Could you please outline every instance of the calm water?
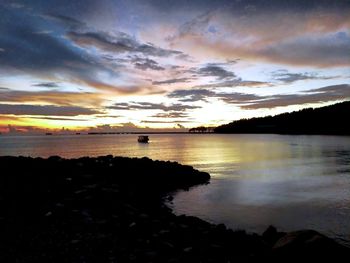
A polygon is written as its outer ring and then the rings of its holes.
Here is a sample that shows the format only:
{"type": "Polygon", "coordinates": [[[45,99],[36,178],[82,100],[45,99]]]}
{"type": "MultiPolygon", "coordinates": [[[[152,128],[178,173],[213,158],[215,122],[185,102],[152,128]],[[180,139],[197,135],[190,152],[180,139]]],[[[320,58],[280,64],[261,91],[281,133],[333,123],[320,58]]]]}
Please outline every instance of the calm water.
{"type": "Polygon", "coordinates": [[[299,229],[311,228],[341,240],[350,240],[350,137],[326,136],[291,136],[269,135],[193,135],[181,134],[179,135],[151,135],[150,144],[140,144],[136,142],[137,135],[29,136],[14,137],[0,136],[0,155],[48,156],[59,155],[66,157],[95,156],[110,154],[124,156],[147,156],[153,159],[170,160],[192,165],[196,168],[211,173],[212,179],[209,185],[196,187],[187,192],[179,192],[171,205],[178,214],[194,215],[215,223],[223,223],[235,229],[241,228],[260,233],[271,223],[282,230],[288,231],[299,229]]]}

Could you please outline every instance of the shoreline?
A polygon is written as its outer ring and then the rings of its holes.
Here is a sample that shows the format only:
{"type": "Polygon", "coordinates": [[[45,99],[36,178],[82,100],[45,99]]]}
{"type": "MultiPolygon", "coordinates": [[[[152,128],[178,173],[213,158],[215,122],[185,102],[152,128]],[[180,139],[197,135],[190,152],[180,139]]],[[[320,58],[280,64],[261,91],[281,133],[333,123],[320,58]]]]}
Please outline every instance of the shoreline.
{"type": "Polygon", "coordinates": [[[0,226],[4,235],[0,244],[0,261],[33,262],[174,262],[226,262],[242,257],[275,257],[279,258],[313,256],[311,257],[325,256],[338,257],[350,254],[350,249],[343,246],[315,231],[304,230],[287,233],[279,232],[271,226],[261,235],[247,233],[243,230],[232,231],[222,224],[216,225],[191,216],[175,215],[170,208],[165,205],[164,201],[178,190],[185,190],[197,185],[209,183],[210,178],[209,174],[196,170],[192,167],[174,162],[156,161],[146,158],[113,157],[109,155],[94,158],[86,157],[75,159],[64,159],[55,155],[46,159],[25,157],[0,157],[0,164],[4,172],[0,176],[0,202],[5,209],[4,215],[0,214],[0,226]]]}

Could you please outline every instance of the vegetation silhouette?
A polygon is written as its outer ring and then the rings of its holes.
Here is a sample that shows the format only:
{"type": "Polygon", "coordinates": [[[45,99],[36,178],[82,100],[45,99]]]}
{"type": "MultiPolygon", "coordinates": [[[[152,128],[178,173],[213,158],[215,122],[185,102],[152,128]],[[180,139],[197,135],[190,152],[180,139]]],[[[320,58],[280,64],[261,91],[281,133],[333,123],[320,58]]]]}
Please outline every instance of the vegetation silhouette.
{"type": "Polygon", "coordinates": [[[189,133],[210,133],[214,131],[213,129],[214,129],[213,127],[209,127],[199,126],[201,127],[197,127],[189,129],[189,133]]]}
{"type": "Polygon", "coordinates": [[[289,134],[342,135],[350,135],[350,127],[347,122],[350,112],[350,101],[339,103],[319,108],[309,108],[289,113],[285,113],[274,116],[271,116],[234,121],[230,123],[216,127],[214,130],[215,133],[266,133],[289,134]]]}

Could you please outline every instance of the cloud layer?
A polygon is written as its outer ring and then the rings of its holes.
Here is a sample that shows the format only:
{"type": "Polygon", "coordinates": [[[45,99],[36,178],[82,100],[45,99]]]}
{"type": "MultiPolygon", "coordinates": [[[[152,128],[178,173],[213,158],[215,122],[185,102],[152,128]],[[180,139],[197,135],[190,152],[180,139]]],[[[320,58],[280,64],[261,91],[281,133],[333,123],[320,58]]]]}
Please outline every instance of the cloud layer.
{"type": "Polygon", "coordinates": [[[240,1],[222,0],[215,1],[203,0],[142,0],[98,1],[68,0],[8,1],[0,2],[0,127],[19,122],[24,127],[30,127],[30,121],[38,121],[59,127],[68,123],[72,126],[116,127],[125,124],[125,128],[135,129],[134,125],[155,127],[181,127],[175,124],[194,125],[231,121],[236,116],[247,116],[272,114],[292,106],[298,108],[349,99],[350,63],[350,1],[311,0],[307,1],[251,0],[240,1]],[[220,111],[215,118],[214,109],[220,111]]]}
{"type": "Polygon", "coordinates": [[[67,106],[63,106],[41,105],[35,105],[13,104],[0,104],[0,114],[19,115],[32,115],[55,116],[70,116],[87,115],[91,115],[96,114],[101,112],[91,109],[81,107],[67,106]]]}

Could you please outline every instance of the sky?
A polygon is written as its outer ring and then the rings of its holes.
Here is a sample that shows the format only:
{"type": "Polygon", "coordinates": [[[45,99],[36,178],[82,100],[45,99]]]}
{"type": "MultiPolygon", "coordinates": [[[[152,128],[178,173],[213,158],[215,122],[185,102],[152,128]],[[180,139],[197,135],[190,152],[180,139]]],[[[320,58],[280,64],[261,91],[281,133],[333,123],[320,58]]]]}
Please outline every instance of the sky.
{"type": "Polygon", "coordinates": [[[134,131],[150,129],[173,130],[181,131],[198,126],[215,126],[239,119],[278,114],[308,107],[317,107],[347,100],[350,96],[350,0],[190,0],[46,0],[14,1],[0,0],[0,132],[23,132],[34,133],[48,130],[111,131],[134,131]]]}

